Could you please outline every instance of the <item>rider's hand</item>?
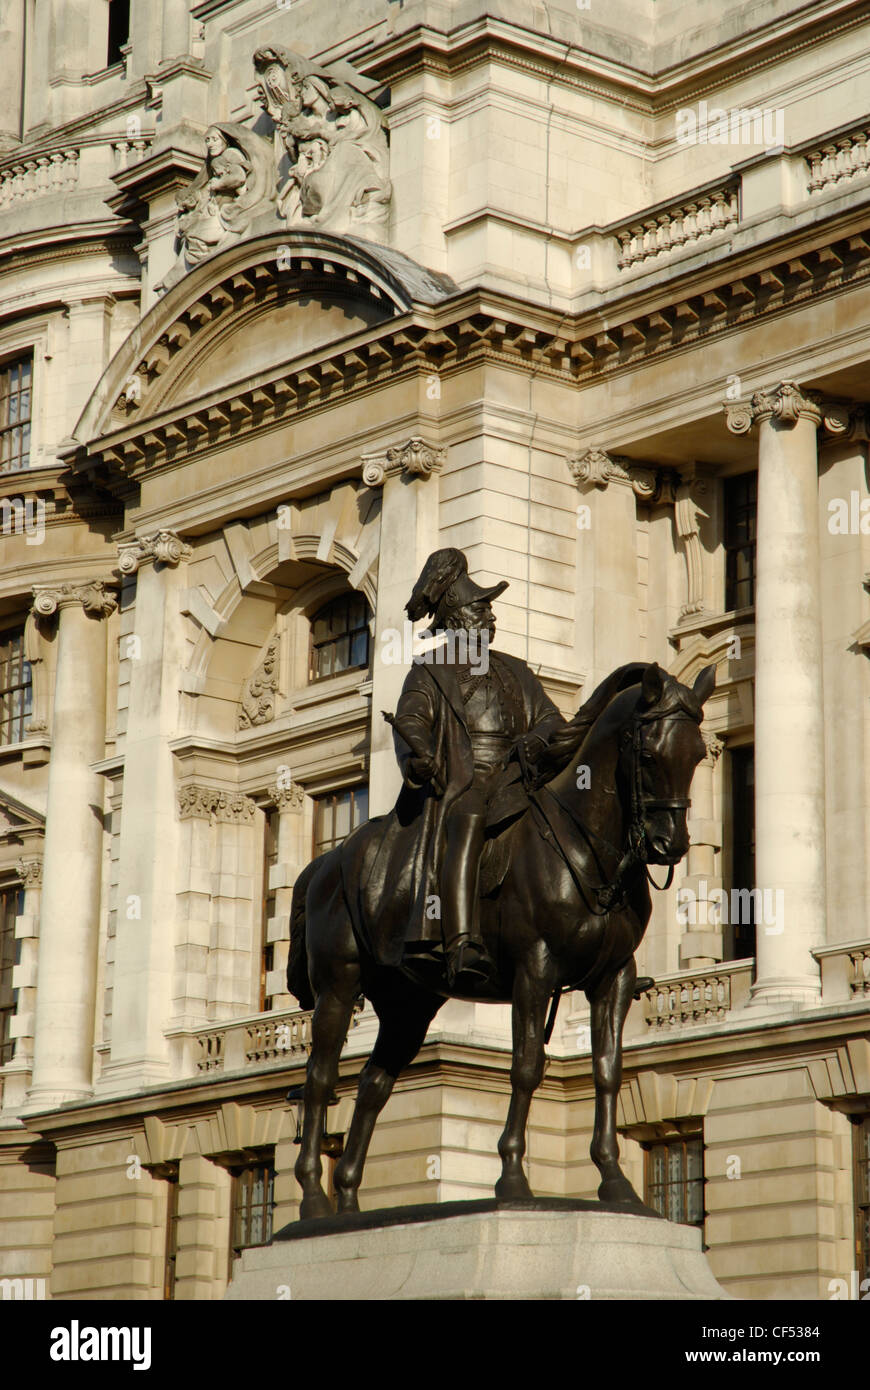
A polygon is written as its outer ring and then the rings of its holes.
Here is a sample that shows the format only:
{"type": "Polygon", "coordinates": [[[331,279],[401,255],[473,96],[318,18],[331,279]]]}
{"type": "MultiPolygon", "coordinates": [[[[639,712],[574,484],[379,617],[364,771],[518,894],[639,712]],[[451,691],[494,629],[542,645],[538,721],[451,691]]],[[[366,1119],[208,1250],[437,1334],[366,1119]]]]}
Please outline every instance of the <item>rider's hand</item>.
{"type": "Polygon", "coordinates": [[[420,785],[432,779],[435,772],[435,760],[431,757],[420,757],[412,756],[409,760],[407,765],[408,773],[413,782],[420,785]]]}

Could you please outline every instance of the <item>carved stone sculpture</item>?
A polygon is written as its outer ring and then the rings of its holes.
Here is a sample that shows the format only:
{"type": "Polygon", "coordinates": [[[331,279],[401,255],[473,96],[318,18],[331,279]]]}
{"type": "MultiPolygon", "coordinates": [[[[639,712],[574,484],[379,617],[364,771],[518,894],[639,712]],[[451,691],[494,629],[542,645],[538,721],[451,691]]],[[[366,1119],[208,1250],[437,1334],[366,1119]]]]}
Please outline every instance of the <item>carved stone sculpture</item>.
{"type": "Polygon", "coordinates": [[[237,123],[215,123],[205,133],[206,154],[202,168],[189,186],[177,195],[178,209],[176,228],[177,260],[157,289],[164,290],[177,283],[189,269],[217,251],[239,240],[248,232],[252,219],[272,206],[275,198],[275,176],[273,159],[268,143],[253,131],[237,123]]]}
{"type": "Polygon", "coordinates": [[[263,658],[253,673],[245,682],[242,690],[241,707],[238,716],[238,728],[243,729],[268,723],[274,718],[275,698],[278,685],[277,669],[278,661],[279,643],[277,638],[273,638],[269,643],[263,658]]]}
{"type": "Polygon", "coordinates": [[[286,151],[288,166],[279,190],[278,213],[288,226],[316,226],[338,234],[351,233],[377,240],[385,239],[390,203],[389,156],[382,111],[355,87],[280,45],[257,49],[253,59],[258,74],[261,103],[273,121],[286,151]]]}

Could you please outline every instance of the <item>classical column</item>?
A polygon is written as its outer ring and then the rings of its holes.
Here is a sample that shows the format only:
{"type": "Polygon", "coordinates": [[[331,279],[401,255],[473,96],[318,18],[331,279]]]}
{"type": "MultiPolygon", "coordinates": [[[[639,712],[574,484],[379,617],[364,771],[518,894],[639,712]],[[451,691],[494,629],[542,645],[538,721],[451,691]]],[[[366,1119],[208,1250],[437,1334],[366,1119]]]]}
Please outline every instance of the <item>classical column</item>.
{"type": "Polygon", "coordinates": [[[825,783],[820,582],[817,428],[820,421],[820,407],[793,382],[786,381],[767,391],[755,393],[750,405],[727,408],[728,426],[735,433],[746,433],[756,421],[759,429],[756,584],[755,739],[756,888],[760,891],[756,912],[756,977],[750,1003],[812,1003],[820,998],[820,974],[811,950],[825,944],[825,783]]]}
{"type": "Polygon", "coordinates": [[[171,1009],[171,986],[176,918],[178,827],[173,759],[169,744],[178,727],[179,673],[184,663],[184,637],[178,601],[190,548],[172,532],[162,531],[119,546],[119,568],[125,576],[137,575],[133,632],[122,636],[120,657],[129,670],[127,719],[123,743],[124,765],[112,990],[111,1053],[103,1069],[102,1082],[108,1088],[129,1084],[157,1084],[169,1074],[169,1053],[164,1031],[171,1009]]]}
{"type": "Polygon", "coordinates": [[[585,499],[578,509],[577,585],[581,598],[578,608],[578,623],[581,628],[580,650],[588,653],[586,694],[617,666],[637,659],[639,651],[637,521],[637,499],[654,500],[659,482],[655,471],[614,456],[597,447],[567,460],[568,467],[585,499]]]}
{"type": "Polygon", "coordinates": [[[105,753],[107,630],[105,620],[117,604],[102,581],[39,586],[34,588],[34,610],[42,620],[58,614],[57,658],[48,785],[39,938],[33,1073],[28,1104],[40,1109],[92,1094],[96,982],[103,857],[103,778],[91,768],[105,753]]]}
{"type": "Polygon", "coordinates": [[[438,518],[439,492],[436,475],[443,466],[446,450],[415,437],[382,453],[363,456],[362,479],[368,486],[382,488],[373,679],[369,803],[371,816],[390,810],[402,783],[394,752],[392,733],[381,715],[381,710],[394,711],[410,664],[395,659],[397,645],[390,635],[397,634],[401,643],[407,621],[405,605],[425,559],[438,547],[438,518]]]}
{"type": "Polygon", "coordinates": [[[822,405],[824,431],[820,433],[819,480],[824,699],[826,709],[837,713],[825,721],[826,766],[828,908],[832,925],[831,936],[843,941],[865,939],[870,931],[870,709],[867,661],[855,655],[867,607],[867,598],[862,580],[870,564],[870,534],[862,533],[860,505],[868,506],[867,450],[870,433],[866,408],[827,404],[822,405]]]}
{"type": "Polygon", "coordinates": [[[0,27],[0,70],[3,74],[3,80],[0,86],[0,154],[13,150],[22,140],[22,82],[24,58],[25,8],[26,0],[8,0],[3,9],[3,23],[0,27]]]}

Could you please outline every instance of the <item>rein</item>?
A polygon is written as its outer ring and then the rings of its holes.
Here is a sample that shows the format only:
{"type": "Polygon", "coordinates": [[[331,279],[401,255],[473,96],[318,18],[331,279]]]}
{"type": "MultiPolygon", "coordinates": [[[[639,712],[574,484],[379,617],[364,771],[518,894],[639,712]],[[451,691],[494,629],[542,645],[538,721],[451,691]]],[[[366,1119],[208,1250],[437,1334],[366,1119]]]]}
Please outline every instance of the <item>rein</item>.
{"type": "MultiPolygon", "coordinates": [[[[631,793],[631,816],[626,836],[626,843],[611,881],[594,888],[592,884],[585,884],[596,893],[597,909],[591,906],[583,890],[584,886],[566,854],[539,798],[535,796],[535,802],[563,856],[589,910],[596,915],[606,915],[624,894],[623,879],[634,863],[643,863],[648,881],[656,891],[667,891],[673,882],[675,865],[669,865],[666,880],[661,886],[655,882],[644,856],[647,841],[644,818],[650,811],[688,809],[691,800],[687,797],[651,798],[644,793],[642,773],[643,725],[671,717],[694,718],[687,712],[662,711],[644,717],[635,713],[630,731],[625,731],[631,743],[632,764],[630,777],[631,793]]],[[[600,862],[591,843],[593,837],[618,854],[616,847],[578,820],[549,787],[543,787],[586,839],[600,874],[604,877],[600,862]]]]}

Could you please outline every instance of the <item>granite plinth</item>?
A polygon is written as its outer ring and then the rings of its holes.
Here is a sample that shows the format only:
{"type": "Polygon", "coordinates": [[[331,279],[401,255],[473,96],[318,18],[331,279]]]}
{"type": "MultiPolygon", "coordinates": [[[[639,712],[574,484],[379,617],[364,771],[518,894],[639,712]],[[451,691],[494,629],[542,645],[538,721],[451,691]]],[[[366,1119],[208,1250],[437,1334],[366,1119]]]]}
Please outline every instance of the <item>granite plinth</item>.
{"type": "Polygon", "coordinates": [[[270,1245],[244,1251],[225,1297],[231,1300],[290,1299],[298,1301],[463,1300],[703,1300],[731,1298],[716,1282],[704,1255],[700,1230],[638,1215],[603,1209],[599,1204],[537,1201],[527,1204],[486,1202],[450,1203],[440,1215],[437,1208],[402,1208],[287,1227],[270,1245]]]}

